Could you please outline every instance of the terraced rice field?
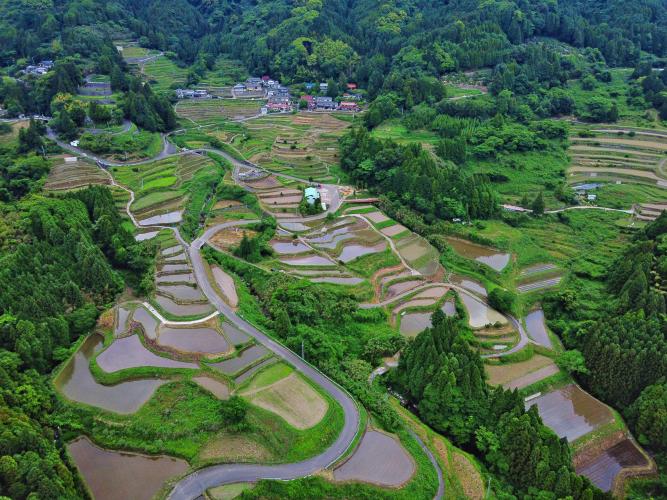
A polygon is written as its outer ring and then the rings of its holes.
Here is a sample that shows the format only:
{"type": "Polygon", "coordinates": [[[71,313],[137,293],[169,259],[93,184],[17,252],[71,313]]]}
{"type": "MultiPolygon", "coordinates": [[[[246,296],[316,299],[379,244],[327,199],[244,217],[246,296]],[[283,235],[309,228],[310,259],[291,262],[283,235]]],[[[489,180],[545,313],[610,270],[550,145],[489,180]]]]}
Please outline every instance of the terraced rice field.
{"type": "Polygon", "coordinates": [[[336,181],[339,173],[333,169],[339,164],[338,151],[338,140],[350,123],[336,118],[330,114],[307,114],[302,113],[294,115],[268,116],[246,122],[247,133],[245,137],[236,136],[232,143],[247,159],[272,171],[287,173],[305,179],[312,178],[316,181],[329,182],[336,181]]]}
{"type": "Polygon", "coordinates": [[[179,117],[187,121],[197,125],[205,125],[218,124],[225,120],[239,120],[258,115],[261,107],[265,104],[265,100],[218,99],[187,99],[179,101],[175,107],[176,112],[179,117]]]}
{"type": "Polygon", "coordinates": [[[502,324],[506,324],[507,320],[503,315],[492,309],[481,301],[466,293],[460,293],[459,296],[465,307],[468,313],[469,319],[469,324],[473,329],[485,327],[487,325],[492,325],[497,323],[502,324]]]}
{"type": "Polygon", "coordinates": [[[560,437],[565,437],[571,442],[613,420],[613,416],[609,408],[575,385],[569,385],[563,388],[552,391],[528,402],[527,406],[536,405],[543,422],[549,427],[560,437]]]}
{"type": "Polygon", "coordinates": [[[103,385],[96,381],[91,372],[89,366],[90,360],[103,348],[103,340],[101,336],[94,334],[87,338],[79,349],[54,380],[54,384],[57,390],[69,400],[102,408],[106,410],[122,414],[129,414],[135,412],[152,397],[157,388],[166,383],[168,380],[152,379],[144,379],[127,381],[112,385],[103,385]]]}
{"type": "Polygon", "coordinates": [[[120,498],[139,500],[149,500],[155,496],[168,479],[185,473],[188,469],[188,463],[184,460],[166,456],[149,456],[133,453],[113,451],[101,448],[92,443],[87,437],[81,437],[67,445],[67,450],[80,472],[88,488],[96,500],[114,500],[120,498]]]}
{"type": "Polygon", "coordinates": [[[64,156],[59,156],[54,159],[54,163],[50,170],[45,184],[44,189],[50,191],[63,191],[81,188],[91,185],[110,185],[110,179],[102,170],[93,163],[87,161],[79,160],[72,162],[65,162],[64,156]]]}
{"type": "Polygon", "coordinates": [[[97,363],[103,371],[109,373],[130,368],[136,368],[145,366],[149,366],[163,368],[197,368],[196,364],[178,361],[169,358],[156,355],[145,347],[137,335],[135,335],[114,340],[114,342],[97,356],[97,363]]]}
{"type": "MultiPolygon", "coordinates": [[[[285,377],[275,381],[264,387],[257,389],[250,388],[240,393],[253,404],[278,415],[294,427],[301,430],[311,428],[323,419],[328,409],[328,405],[325,399],[298,374],[293,372],[285,377]]],[[[274,365],[266,370],[271,370],[280,365],[274,365]]]]}
{"type": "MultiPolygon", "coordinates": [[[[658,130],[608,125],[602,125],[570,138],[571,146],[569,151],[572,161],[568,174],[568,180],[570,184],[586,183],[593,179],[602,185],[600,189],[604,200],[604,193],[614,185],[615,189],[623,191],[623,184],[640,184],[656,186],[661,189],[667,188],[667,130],[658,130]]],[[[665,196],[661,195],[656,199],[649,199],[655,196],[655,191],[647,192],[636,202],[649,201],[664,201],[665,196]]],[[[630,195],[635,195],[637,191],[626,189],[630,195]]]]}
{"type": "Polygon", "coordinates": [[[188,199],[187,186],[194,176],[202,173],[214,171],[217,167],[208,157],[192,153],[132,167],[113,167],[113,173],[118,182],[132,190],[137,194],[131,209],[137,218],[146,224],[163,223],[177,223],[188,199]]]}
{"type": "Polygon", "coordinates": [[[513,363],[485,364],[485,370],[488,376],[488,383],[492,385],[501,385],[507,389],[520,389],[528,386],[556,373],[560,370],[551,359],[545,356],[535,354],[529,360],[513,363]]]}
{"type": "Polygon", "coordinates": [[[368,429],[362,438],[356,450],[348,460],[334,470],[333,474],[336,481],[360,481],[387,487],[398,487],[406,483],[413,475],[415,471],[415,465],[411,457],[396,438],[382,432],[368,429]]]}
{"type": "Polygon", "coordinates": [[[647,459],[634,442],[627,438],[606,449],[601,453],[592,459],[576,466],[576,472],[588,478],[595,485],[603,491],[607,492],[612,490],[614,486],[614,482],[619,473],[625,468],[640,467],[646,467],[650,464],[647,459]]]}
{"type": "Polygon", "coordinates": [[[186,79],[187,69],[179,67],[174,61],[164,56],[160,56],[141,65],[141,72],[155,91],[168,91],[174,83],[180,86],[185,85],[186,79]]]}
{"type": "Polygon", "coordinates": [[[236,357],[232,357],[223,361],[215,363],[211,363],[210,366],[228,375],[232,375],[241,373],[269,355],[269,351],[263,346],[258,344],[241,351],[236,357]]]}
{"type": "Polygon", "coordinates": [[[449,237],[447,242],[453,249],[456,253],[464,257],[475,260],[490,267],[494,270],[500,272],[506,267],[510,260],[511,256],[509,253],[500,252],[488,247],[476,244],[466,240],[449,237]]]}

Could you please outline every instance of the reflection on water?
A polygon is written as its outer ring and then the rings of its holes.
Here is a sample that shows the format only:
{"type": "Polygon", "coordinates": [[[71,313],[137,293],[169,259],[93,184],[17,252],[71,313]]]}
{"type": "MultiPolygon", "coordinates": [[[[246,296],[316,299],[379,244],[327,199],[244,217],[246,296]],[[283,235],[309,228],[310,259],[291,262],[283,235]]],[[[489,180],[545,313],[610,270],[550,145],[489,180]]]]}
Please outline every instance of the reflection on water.
{"type": "Polygon", "coordinates": [[[634,443],[628,439],[624,439],[615,445],[606,450],[592,461],[577,467],[576,472],[586,477],[601,490],[606,492],[612,489],[614,480],[620,471],[625,467],[644,466],[648,465],[647,460],[634,443]]]}
{"type": "Polygon", "coordinates": [[[468,241],[456,238],[448,237],[447,241],[456,253],[467,258],[473,259],[488,266],[497,271],[500,271],[506,267],[509,262],[510,257],[510,253],[503,253],[488,247],[478,245],[468,241]]]}
{"type": "Polygon", "coordinates": [[[111,411],[124,414],[135,412],[150,398],[157,388],[168,381],[156,379],[145,379],[129,381],[110,386],[99,384],[93,377],[89,368],[89,362],[92,356],[102,348],[103,339],[97,335],[92,335],[86,339],[77,352],[60,373],[54,381],[56,388],[66,397],[70,400],[95,406],[111,411]]]}
{"type": "Polygon", "coordinates": [[[477,299],[466,293],[460,293],[459,295],[468,313],[469,319],[469,325],[473,328],[481,328],[489,324],[494,324],[498,322],[502,324],[508,323],[506,319],[503,315],[489,307],[477,299]]]}
{"type": "Polygon", "coordinates": [[[531,338],[541,345],[551,349],[552,345],[546,328],[544,314],[541,308],[529,313],[526,317],[526,326],[528,334],[531,338]]]}
{"type": "Polygon", "coordinates": [[[351,261],[362,256],[383,251],[386,247],[386,242],[382,242],[374,246],[367,246],[356,244],[352,244],[344,246],[342,251],[338,258],[342,262],[346,263],[351,261]]]}
{"type": "Polygon", "coordinates": [[[484,286],[481,284],[468,278],[452,274],[449,279],[450,282],[483,297],[487,297],[487,292],[484,286]]]}
{"type": "Polygon", "coordinates": [[[81,437],[67,445],[67,449],[84,479],[95,500],[150,500],[160,490],[167,479],[185,473],[189,465],[183,460],[165,456],[152,457],[134,453],[120,452],[100,448],[95,445],[86,437],[81,437]]]}
{"type": "Polygon", "coordinates": [[[545,394],[527,403],[527,406],[536,405],[543,422],[549,427],[560,437],[566,437],[570,442],[584,435],[602,425],[612,420],[612,414],[607,407],[574,384],[562,388],[545,394]]]}

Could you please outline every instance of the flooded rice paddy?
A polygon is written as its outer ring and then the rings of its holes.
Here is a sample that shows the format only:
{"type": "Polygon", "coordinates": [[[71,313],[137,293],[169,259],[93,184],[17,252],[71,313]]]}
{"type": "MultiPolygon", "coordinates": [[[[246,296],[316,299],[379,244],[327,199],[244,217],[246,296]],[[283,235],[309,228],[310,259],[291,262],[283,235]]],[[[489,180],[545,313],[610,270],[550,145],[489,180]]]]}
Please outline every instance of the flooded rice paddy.
{"type": "Polygon", "coordinates": [[[603,491],[607,492],[612,489],[614,480],[618,474],[623,468],[630,467],[644,466],[648,465],[648,461],[633,442],[628,439],[624,439],[615,445],[607,449],[600,455],[593,460],[576,468],[576,472],[588,478],[594,484],[603,491]]]}
{"type": "Polygon", "coordinates": [[[157,335],[158,320],[142,306],[136,309],[134,313],[132,318],[132,322],[136,322],[141,324],[145,336],[151,339],[155,339],[157,335]]]}
{"type": "Polygon", "coordinates": [[[187,272],[191,270],[189,264],[165,264],[161,265],[159,269],[160,273],[170,273],[183,272],[187,272]]]}
{"type": "Polygon", "coordinates": [[[222,327],[224,331],[226,336],[233,345],[238,345],[246,343],[250,338],[248,335],[229,323],[224,323],[222,327]]]}
{"type": "Polygon", "coordinates": [[[182,245],[174,245],[176,246],[169,247],[161,251],[161,255],[164,256],[168,256],[177,254],[183,252],[184,249],[182,245]]]}
{"type": "Polygon", "coordinates": [[[575,385],[573,384],[545,394],[529,402],[527,406],[537,405],[538,411],[544,423],[554,431],[558,436],[567,438],[570,442],[613,420],[613,416],[609,408],[575,385]]]}
{"type": "Polygon", "coordinates": [[[409,313],[402,316],[400,323],[400,333],[405,336],[410,337],[415,336],[425,329],[432,327],[431,317],[433,312],[423,312],[419,313],[409,313]]]}
{"type": "Polygon", "coordinates": [[[386,297],[389,299],[397,296],[403,293],[413,289],[423,284],[423,280],[415,279],[395,283],[387,287],[386,293],[386,297]]]}
{"type": "Polygon", "coordinates": [[[288,259],[280,259],[280,262],[292,266],[333,266],[334,264],[331,260],[325,257],[318,255],[314,255],[308,256],[288,259]]]}
{"type": "Polygon", "coordinates": [[[455,316],[457,314],[455,302],[452,300],[448,300],[442,305],[441,309],[446,316],[451,317],[455,316]]]}
{"type": "Polygon", "coordinates": [[[399,224],[394,224],[396,225],[391,226],[381,229],[382,234],[386,236],[391,237],[398,235],[407,230],[407,228],[399,224]]]}
{"type": "Polygon", "coordinates": [[[140,233],[135,235],[135,240],[138,241],[142,241],[149,240],[155,237],[160,232],[158,231],[149,231],[151,232],[146,232],[140,233]]]}
{"type": "Polygon", "coordinates": [[[469,325],[473,328],[481,328],[487,325],[492,324],[499,323],[503,324],[507,323],[507,319],[503,315],[489,307],[477,299],[466,293],[459,293],[459,296],[465,307],[468,313],[469,319],[469,325]]]}
{"type": "Polygon", "coordinates": [[[491,248],[473,243],[463,239],[448,237],[447,241],[458,255],[475,260],[488,266],[497,271],[501,271],[506,267],[509,262],[511,255],[507,253],[500,252],[491,248]]]}
{"type": "Polygon", "coordinates": [[[154,300],[164,311],[176,316],[182,316],[205,315],[210,313],[213,311],[212,307],[209,303],[189,304],[179,304],[167,296],[156,294],[154,300]]]}
{"type": "Polygon", "coordinates": [[[487,290],[482,284],[468,278],[452,274],[449,279],[451,283],[459,286],[478,295],[485,297],[487,296],[487,290]]]}
{"type": "Polygon", "coordinates": [[[282,255],[287,254],[295,254],[307,252],[311,250],[308,246],[296,240],[292,241],[273,241],[270,243],[275,252],[282,255]]]}
{"type": "Polygon", "coordinates": [[[341,262],[348,263],[362,256],[374,253],[383,252],[386,248],[386,242],[382,242],[372,246],[368,246],[357,244],[353,244],[344,246],[342,251],[338,258],[341,262]]]}
{"type": "Polygon", "coordinates": [[[201,301],[206,299],[199,289],[188,285],[163,285],[159,284],[157,287],[158,291],[169,295],[180,301],[201,301]]]}
{"type": "Polygon", "coordinates": [[[167,382],[166,380],[152,379],[133,380],[113,385],[102,385],[95,380],[89,368],[89,363],[94,354],[101,350],[104,340],[98,335],[92,335],[83,342],[80,348],[54,380],[55,387],[69,400],[94,406],[121,414],[128,414],[136,412],[154,393],[157,388],[167,382]]]}
{"type": "Polygon", "coordinates": [[[97,362],[101,369],[108,373],[130,368],[146,366],[164,368],[191,368],[196,369],[197,365],[193,363],[183,362],[156,355],[145,347],[137,335],[133,335],[121,339],[117,339],[97,357],[97,362]]]}
{"type": "Polygon", "coordinates": [[[335,481],[360,481],[383,486],[398,487],[407,482],[413,475],[415,471],[415,464],[410,456],[396,439],[379,431],[368,430],[364,435],[353,455],[333,472],[335,481]]]}
{"type": "Polygon", "coordinates": [[[230,394],[230,390],[227,384],[215,378],[207,376],[199,376],[197,377],[193,377],[193,381],[206,390],[213,394],[217,399],[225,400],[229,398],[230,394]]]}
{"type": "Polygon", "coordinates": [[[156,278],[156,284],[173,283],[190,283],[195,284],[194,274],[185,272],[187,273],[165,274],[160,276],[156,278]]]}
{"type": "Polygon", "coordinates": [[[214,329],[209,327],[200,327],[178,328],[163,326],[160,330],[158,341],[160,345],[172,348],[178,351],[194,353],[211,354],[221,354],[229,351],[231,347],[225,338],[214,329]]]}
{"type": "Polygon", "coordinates": [[[269,353],[268,349],[259,344],[257,344],[242,351],[238,356],[216,363],[211,363],[210,366],[219,370],[226,374],[230,375],[238,372],[242,369],[263,357],[269,353]]]}
{"type": "Polygon", "coordinates": [[[131,310],[123,307],[117,306],[116,313],[114,329],[114,335],[118,336],[127,330],[128,326],[128,320],[131,314],[131,310]]]}
{"type": "Polygon", "coordinates": [[[318,277],[316,278],[312,278],[311,281],[317,283],[325,283],[345,285],[356,285],[364,281],[362,278],[352,277],[318,277]]]}
{"type": "Polygon", "coordinates": [[[526,324],[526,328],[529,336],[539,344],[545,347],[549,348],[553,347],[546,328],[544,313],[541,308],[531,312],[527,315],[525,320],[526,324]]]}
{"type": "Polygon", "coordinates": [[[174,211],[168,213],[157,215],[138,221],[139,225],[144,226],[148,226],[160,224],[174,224],[182,222],[182,211],[174,211]]]}
{"type": "Polygon", "coordinates": [[[67,449],[83,478],[93,497],[97,500],[114,500],[122,498],[128,500],[151,500],[169,478],[183,474],[187,471],[188,465],[186,461],[166,456],[150,456],[104,449],[96,446],[87,437],[81,437],[67,445],[67,449]]]}

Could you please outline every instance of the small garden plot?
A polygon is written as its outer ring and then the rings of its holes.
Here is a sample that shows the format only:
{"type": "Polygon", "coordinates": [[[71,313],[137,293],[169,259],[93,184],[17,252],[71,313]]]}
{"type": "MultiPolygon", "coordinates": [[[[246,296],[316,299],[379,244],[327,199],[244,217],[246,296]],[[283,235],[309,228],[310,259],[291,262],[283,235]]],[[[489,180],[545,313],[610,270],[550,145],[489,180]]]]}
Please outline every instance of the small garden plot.
{"type": "Polygon", "coordinates": [[[513,363],[509,363],[485,364],[485,370],[488,376],[488,383],[492,385],[501,385],[507,389],[523,388],[558,372],[559,370],[551,358],[542,355],[534,354],[529,360],[513,363]]]}
{"type": "Polygon", "coordinates": [[[627,438],[606,449],[594,458],[576,466],[575,471],[579,474],[588,478],[592,483],[603,491],[608,492],[614,490],[614,483],[618,475],[625,469],[647,467],[650,465],[646,457],[637,446],[634,442],[627,438]]]}
{"type": "Polygon", "coordinates": [[[185,328],[162,326],[160,329],[157,342],[160,346],[169,348],[178,352],[189,353],[200,355],[212,355],[220,356],[230,352],[232,348],[229,343],[220,332],[210,326],[198,326],[200,325],[185,328]]]}
{"type": "Polygon", "coordinates": [[[333,474],[336,481],[359,481],[387,487],[399,487],[406,483],[414,474],[416,467],[413,460],[397,439],[382,432],[368,429],[365,433],[353,455],[345,462],[334,470],[333,474]]]}
{"type": "Polygon", "coordinates": [[[382,228],[381,231],[384,235],[392,238],[404,232],[408,231],[406,227],[400,224],[394,224],[394,225],[382,228]]]}
{"type": "MultiPolygon", "coordinates": [[[[301,377],[296,373],[291,373],[285,377],[271,383],[263,388],[255,389],[248,388],[240,393],[253,404],[278,415],[294,427],[300,430],[311,428],[321,421],[327,413],[328,407],[326,400],[301,377]]],[[[264,371],[275,369],[278,365],[274,365],[264,371]]]]}
{"type": "Polygon", "coordinates": [[[157,307],[169,315],[179,317],[189,317],[193,316],[202,317],[213,312],[213,308],[208,302],[202,303],[191,303],[181,304],[166,296],[161,295],[157,293],[152,301],[157,307]]]}
{"type": "Polygon", "coordinates": [[[131,336],[114,340],[114,342],[97,356],[96,361],[99,367],[105,372],[110,373],[126,369],[144,367],[144,366],[162,368],[188,368],[195,369],[199,366],[193,363],[183,362],[156,355],[143,346],[140,339],[136,334],[131,336]]]}
{"type": "Polygon", "coordinates": [[[571,442],[584,435],[613,420],[613,416],[608,407],[572,383],[571,385],[552,391],[528,402],[527,407],[536,405],[543,422],[555,432],[558,436],[567,438],[571,442]]]}
{"type": "Polygon", "coordinates": [[[157,494],[168,479],[184,474],[188,469],[188,464],[185,460],[164,456],[147,456],[134,453],[114,451],[97,447],[86,437],[81,437],[67,445],[67,451],[72,458],[92,495],[97,500],[112,500],[120,498],[139,500],[149,500],[157,494]]]}
{"type": "Polygon", "coordinates": [[[214,246],[222,250],[227,251],[231,250],[233,247],[237,247],[245,234],[250,239],[254,238],[258,233],[250,229],[234,227],[227,228],[224,228],[214,234],[209,241],[214,246]]]}
{"type": "Polygon", "coordinates": [[[269,355],[269,351],[263,346],[259,344],[256,344],[242,351],[236,356],[217,363],[211,363],[210,366],[228,375],[234,375],[252,366],[269,355]]]}
{"type": "Polygon", "coordinates": [[[87,338],[78,350],[67,363],[54,380],[54,384],[57,390],[69,400],[101,408],[105,410],[123,414],[135,413],[142,405],[148,401],[159,387],[167,382],[166,380],[152,379],[131,380],[112,385],[103,385],[96,381],[90,370],[89,365],[91,359],[103,346],[103,340],[101,336],[94,334],[87,338]]]}
{"type": "Polygon", "coordinates": [[[58,157],[50,170],[43,189],[50,191],[61,191],[80,188],[90,185],[109,185],[111,182],[107,174],[95,165],[85,161],[65,162],[64,157],[58,157]]]}
{"type": "Polygon", "coordinates": [[[461,292],[459,295],[467,311],[469,319],[469,324],[473,329],[482,328],[488,325],[501,324],[506,324],[507,320],[502,314],[492,309],[481,301],[466,293],[461,292]]]}
{"type": "Polygon", "coordinates": [[[230,389],[228,385],[220,380],[216,378],[209,376],[198,376],[192,378],[192,381],[196,383],[211,393],[217,398],[221,400],[225,400],[229,398],[230,394],[230,389]]]}

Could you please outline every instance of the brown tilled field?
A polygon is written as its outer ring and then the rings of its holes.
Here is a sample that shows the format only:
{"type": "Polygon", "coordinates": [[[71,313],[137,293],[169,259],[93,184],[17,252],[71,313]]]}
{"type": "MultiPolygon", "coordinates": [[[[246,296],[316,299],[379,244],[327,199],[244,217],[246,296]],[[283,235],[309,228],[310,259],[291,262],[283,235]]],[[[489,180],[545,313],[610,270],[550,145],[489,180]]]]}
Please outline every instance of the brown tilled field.
{"type": "Polygon", "coordinates": [[[100,184],[107,185],[111,182],[108,176],[99,168],[95,165],[91,163],[79,160],[72,163],[65,163],[64,157],[60,156],[55,159],[55,163],[52,167],[47,178],[44,188],[45,190],[60,191],[79,188],[94,184],[100,184]]]}

